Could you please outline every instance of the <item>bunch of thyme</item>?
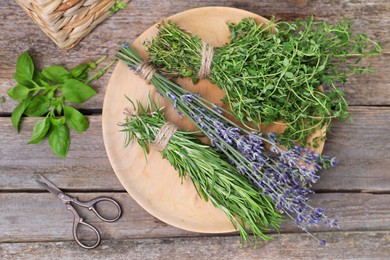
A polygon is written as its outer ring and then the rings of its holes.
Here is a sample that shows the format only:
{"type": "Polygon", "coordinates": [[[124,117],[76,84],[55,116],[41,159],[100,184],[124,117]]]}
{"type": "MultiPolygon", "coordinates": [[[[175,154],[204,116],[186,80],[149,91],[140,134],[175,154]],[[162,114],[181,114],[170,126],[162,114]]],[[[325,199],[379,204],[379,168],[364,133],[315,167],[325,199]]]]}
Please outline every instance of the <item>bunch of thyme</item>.
{"type": "MultiPolygon", "coordinates": [[[[306,146],[308,137],[317,130],[329,125],[331,119],[346,119],[349,115],[343,91],[336,86],[345,84],[348,78],[354,74],[370,72],[370,69],[357,65],[361,58],[381,53],[381,47],[363,34],[353,34],[351,28],[352,22],[346,19],[334,25],[325,22],[315,21],[312,17],[306,21],[286,22],[272,22],[257,25],[252,18],[244,19],[237,24],[228,24],[230,31],[230,42],[220,48],[215,48],[208,79],[226,92],[224,101],[229,104],[236,117],[245,123],[268,124],[280,120],[288,127],[278,138],[285,146],[297,141],[306,146]]],[[[149,57],[164,75],[176,77],[192,77],[194,82],[198,81],[198,73],[201,66],[203,42],[200,38],[181,29],[174,22],[166,21],[159,25],[159,32],[153,40],[146,44],[149,57]]],[[[316,147],[318,140],[311,144],[316,147]]]]}
{"type": "MultiPolygon", "coordinates": [[[[228,111],[222,109],[199,96],[184,89],[157,73],[154,73],[150,81],[161,95],[170,100],[177,111],[183,115],[188,117],[211,142],[215,149],[223,153],[231,164],[256,187],[264,194],[268,196],[276,203],[275,207],[296,221],[296,224],[320,243],[324,245],[325,241],[318,239],[310,233],[310,228],[322,224],[332,227],[338,227],[337,220],[330,220],[324,213],[323,209],[313,208],[307,203],[309,194],[315,193],[308,188],[320,178],[317,174],[319,170],[336,164],[335,158],[321,156],[299,146],[295,146],[287,151],[279,148],[273,133],[268,136],[252,132],[240,127],[224,116],[228,111]],[[268,152],[264,147],[265,142],[272,147],[268,152]]],[[[133,70],[137,69],[142,60],[133,48],[127,44],[123,44],[115,57],[124,62],[133,70]]]]}
{"type": "MultiPolygon", "coordinates": [[[[240,233],[242,242],[251,242],[246,228],[249,228],[253,233],[255,242],[259,239],[269,240],[272,238],[262,233],[271,228],[278,230],[282,217],[275,208],[275,203],[269,198],[261,194],[258,189],[249,184],[244,177],[238,174],[235,168],[223,159],[221,154],[205,144],[201,144],[199,140],[196,136],[199,132],[176,131],[169,140],[169,144],[161,151],[162,157],[168,159],[170,163],[177,171],[182,180],[189,176],[199,196],[206,201],[211,201],[213,205],[223,211],[228,217],[234,226],[240,233]]],[[[148,107],[144,107],[138,103],[137,109],[133,108],[135,112],[130,114],[121,125],[126,138],[125,143],[126,147],[135,138],[146,153],[158,134],[160,130],[166,122],[162,108],[158,108],[155,104],[149,103],[148,107]]]]}

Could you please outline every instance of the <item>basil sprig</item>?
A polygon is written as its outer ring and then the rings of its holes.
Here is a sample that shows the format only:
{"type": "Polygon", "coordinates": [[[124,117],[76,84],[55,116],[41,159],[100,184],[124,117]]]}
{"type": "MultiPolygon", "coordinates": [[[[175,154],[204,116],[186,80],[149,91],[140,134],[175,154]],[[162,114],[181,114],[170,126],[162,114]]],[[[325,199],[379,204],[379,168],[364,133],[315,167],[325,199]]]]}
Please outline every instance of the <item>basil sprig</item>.
{"type": "Polygon", "coordinates": [[[89,78],[88,77],[88,72],[95,69],[99,63],[105,59],[105,57],[97,61],[79,65],[69,70],[62,66],[49,66],[40,71],[35,68],[31,57],[28,52],[25,52],[18,57],[16,65],[16,72],[12,75],[18,84],[8,91],[8,95],[19,103],[12,112],[12,124],[18,132],[21,119],[23,115],[30,117],[39,117],[44,116],[44,118],[38,121],[34,126],[31,139],[27,144],[36,144],[40,142],[47,136],[49,136],[49,145],[57,156],[64,158],[67,156],[70,144],[70,133],[69,126],[77,132],[83,132],[87,130],[89,126],[89,122],[85,116],[76,109],[69,105],[69,103],[82,103],[93,97],[97,92],[88,85],[91,80],[99,78],[113,63],[113,62],[108,65],[89,78]]]}

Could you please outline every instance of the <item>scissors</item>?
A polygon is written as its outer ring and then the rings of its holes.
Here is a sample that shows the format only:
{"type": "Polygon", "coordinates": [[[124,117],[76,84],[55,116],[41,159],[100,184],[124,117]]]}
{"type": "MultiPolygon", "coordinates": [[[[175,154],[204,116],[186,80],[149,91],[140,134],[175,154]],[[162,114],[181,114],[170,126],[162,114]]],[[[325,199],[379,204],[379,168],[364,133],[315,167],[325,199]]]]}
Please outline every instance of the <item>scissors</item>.
{"type": "Polygon", "coordinates": [[[94,212],[96,216],[100,219],[105,222],[114,222],[118,220],[121,216],[122,211],[120,205],[114,200],[110,198],[106,197],[100,197],[84,202],[80,201],[76,198],[68,195],[63,192],[56,186],[46,178],[40,174],[41,180],[36,180],[37,182],[63,202],[66,206],[66,208],[72,212],[74,216],[73,227],[73,236],[78,245],[86,249],[91,249],[95,248],[100,244],[101,240],[100,234],[98,230],[92,225],[86,222],[81,218],[76,209],[73,205],[76,205],[80,207],[86,208],[90,211],[94,212]],[[78,233],[78,228],[81,224],[92,230],[95,234],[97,238],[96,242],[92,245],[85,244],[79,240],[78,233]],[[113,218],[106,218],[102,216],[99,212],[96,207],[99,202],[108,202],[113,204],[117,209],[117,215],[113,218]]]}

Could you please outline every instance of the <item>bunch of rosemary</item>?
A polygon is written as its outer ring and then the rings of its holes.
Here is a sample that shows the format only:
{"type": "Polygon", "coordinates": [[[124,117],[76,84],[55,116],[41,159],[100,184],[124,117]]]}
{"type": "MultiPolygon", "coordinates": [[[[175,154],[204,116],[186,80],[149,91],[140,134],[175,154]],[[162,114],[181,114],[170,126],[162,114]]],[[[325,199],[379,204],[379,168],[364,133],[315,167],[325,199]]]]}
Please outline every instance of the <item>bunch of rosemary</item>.
{"type": "MultiPolygon", "coordinates": [[[[306,21],[286,22],[276,22],[271,19],[270,23],[257,25],[253,19],[247,18],[236,24],[228,24],[231,33],[230,42],[219,48],[215,48],[208,79],[226,92],[225,102],[229,104],[234,115],[245,123],[266,124],[280,120],[287,125],[285,132],[277,139],[286,146],[296,141],[306,146],[308,137],[317,130],[329,124],[332,118],[343,119],[348,118],[347,105],[343,92],[336,85],[344,84],[352,74],[369,72],[372,70],[357,65],[361,58],[381,53],[381,47],[363,34],[353,34],[351,28],[352,23],[346,19],[334,25],[324,22],[314,21],[312,17],[306,21]]],[[[146,45],[149,57],[164,75],[176,77],[191,77],[196,83],[202,62],[202,49],[204,44],[200,38],[181,29],[174,22],[166,21],[160,24],[158,35],[146,45]]]]}
{"type": "Polygon", "coordinates": [[[308,149],[297,146],[285,151],[279,147],[273,133],[266,137],[257,132],[251,132],[239,126],[223,115],[229,112],[218,107],[207,100],[182,88],[176,84],[157,73],[150,74],[153,68],[142,69],[150,64],[144,62],[132,47],[124,43],[115,57],[124,62],[133,70],[151,83],[161,95],[168,99],[179,113],[189,118],[194,124],[211,142],[214,149],[224,154],[227,160],[236,167],[237,171],[248,179],[248,181],[275,202],[275,208],[283,212],[292,219],[295,219],[296,224],[321,244],[326,241],[320,240],[310,233],[310,228],[323,224],[329,227],[338,227],[338,220],[331,220],[324,214],[324,210],[320,208],[314,208],[308,204],[308,195],[314,193],[309,187],[319,180],[318,170],[336,165],[336,159],[315,154],[308,149]],[[271,146],[269,151],[264,149],[266,142],[271,146]]]}
{"type": "MultiPolygon", "coordinates": [[[[250,242],[249,234],[245,228],[249,228],[253,233],[255,242],[259,238],[266,240],[270,240],[272,238],[262,233],[266,230],[273,228],[277,230],[282,219],[281,215],[275,209],[275,205],[270,198],[263,195],[255,188],[247,182],[245,178],[237,173],[235,168],[225,161],[222,155],[206,145],[200,143],[196,136],[197,132],[176,131],[170,139],[168,144],[161,152],[162,156],[167,159],[176,170],[182,179],[189,177],[193,184],[199,196],[206,201],[211,201],[213,205],[223,211],[228,217],[234,226],[240,233],[242,242],[250,242]]],[[[129,114],[124,123],[121,124],[126,137],[125,145],[136,139],[145,152],[148,153],[148,147],[152,144],[161,128],[166,122],[163,111],[150,103],[148,107],[144,107],[138,103],[137,109],[134,108],[135,113],[129,114]]]]}

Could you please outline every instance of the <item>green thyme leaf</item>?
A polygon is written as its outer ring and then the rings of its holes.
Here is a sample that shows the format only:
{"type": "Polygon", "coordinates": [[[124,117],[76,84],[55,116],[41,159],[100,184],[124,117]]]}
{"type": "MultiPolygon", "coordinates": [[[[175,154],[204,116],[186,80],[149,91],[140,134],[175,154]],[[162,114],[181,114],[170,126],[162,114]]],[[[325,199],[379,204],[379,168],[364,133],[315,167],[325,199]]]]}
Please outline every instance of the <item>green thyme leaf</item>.
{"type": "MultiPolygon", "coordinates": [[[[348,105],[343,92],[339,87],[347,82],[348,78],[355,74],[373,72],[368,68],[356,64],[363,58],[381,53],[381,46],[365,35],[352,33],[352,22],[345,19],[333,25],[326,22],[316,21],[311,17],[304,21],[285,22],[272,20],[268,23],[258,24],[251,18],[242,19],[238,24],[229,23],[228,26],[231,34],[229,43],[214,49],[214,54],[211,62],[210,75],[206,78],[226,92],[223,101],[229,104],[234,115],[246,125],[249,121],[259,126],[276,121],[283,121],[287,127],[284,133],[280,135],[279,141],[288,146],[296,142],[306,145],[308,139],[316,130],[328,126],[332,119],[342,119],[349,118],[348,105]],[[320,90],[321,85],[324,91],[320,90]]],[[[146,44],[149,59],[166,75],[172,77],[183,77],[191,75],[194,82],[198,81],[198,74],[202,62],[202,40],[197,36],[180,29],[175,23],[168,21],[159,25],[159,32],[152,41],[146,44]]]]}
{"type": "Polygon", "coordinates": [[[49,135],[49,144],[50,146],[57,156],[64,158],[67,156],[70,144],[70,137],[69,128],[64,124],[60,124],[56,125],[53,125],[49,135]]]}
{"type": "Polygon", "coordinates": [[[43,119],[38,121],[34,126],[31,140],[27,143],[30,144],[35,144],[41,142],[44,138],[48,132],[50,128],[50,120],[47,116],[43,119]]]}
{"type": "Polygon", "coordinates": [[[64,114],[67,125],[68,124],[77,132],[83,132],[87,130],[89,126],[89,122],[84,115],[74,108],[69,106],[64,106],[64,114]]]}
{"type": "Polygon", "coordinates": [[[74,79],[67,79],[64,84],[62,89],[63,97],[64,95],[66,101],[76,103],[82,103],[94,96],[97,93],[92,88],[78,80],[74,79]]]}

